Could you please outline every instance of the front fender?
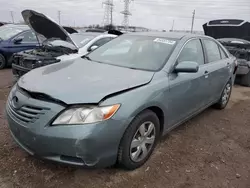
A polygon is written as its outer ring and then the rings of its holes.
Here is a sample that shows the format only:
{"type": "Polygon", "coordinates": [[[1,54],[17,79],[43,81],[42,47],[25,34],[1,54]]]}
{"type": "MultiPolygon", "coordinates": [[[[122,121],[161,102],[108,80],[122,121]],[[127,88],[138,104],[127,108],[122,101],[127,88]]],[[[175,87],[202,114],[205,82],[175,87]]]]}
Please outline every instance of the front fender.
{"type": "MultiPolygon", "coordinates": [[[[119,120],[127,120],[127,122],[126,126],[128,126],[135,117],[141,112],[151,107],[157,107],[161,109],[163,111],[164,115],[164,121],[165,125],[167,122],[167,118],[168,102],[166,98],[166,97],[168,90],[168,82],[165,80],[159,82],[155,83],[150,83],[146,85],[134,89],[111,97],[103,101],[100,105],[103,106],[117,104],[121,104],[121,106],[117,112],[112,118],[112,119],[119,120]]],[[[126,128],[128,127],[124,127],[124,131],[126,128]]]]}

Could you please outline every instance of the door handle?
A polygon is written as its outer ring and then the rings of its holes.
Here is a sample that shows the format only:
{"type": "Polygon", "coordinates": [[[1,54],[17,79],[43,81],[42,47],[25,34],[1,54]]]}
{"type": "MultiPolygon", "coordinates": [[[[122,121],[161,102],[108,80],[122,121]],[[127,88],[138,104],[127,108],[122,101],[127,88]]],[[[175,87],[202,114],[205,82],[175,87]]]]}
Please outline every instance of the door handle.
{"type": "Polygon", "coordinates": [[[210,72],[206,71],[205,70],[204,75],[208,75],[209,73],[210,72]]]}
{"type": "Polygon", "coordinates": [[[209,72],[207,71],[204,72],[205,78],[209,78],[208,77],[209,72]]]}

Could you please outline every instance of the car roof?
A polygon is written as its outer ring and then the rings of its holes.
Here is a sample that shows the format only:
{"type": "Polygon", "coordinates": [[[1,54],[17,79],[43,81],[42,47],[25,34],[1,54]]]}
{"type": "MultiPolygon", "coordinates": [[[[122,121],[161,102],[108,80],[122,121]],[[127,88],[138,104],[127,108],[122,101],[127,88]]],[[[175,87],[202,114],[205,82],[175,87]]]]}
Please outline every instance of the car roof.
{"type": "Polygon", "coordinates": [[[6,24],[0,27],[3,28],[9,28],[10,27],[24,30],[30,30],[30,29],[27,25],[19,24],[6,24]]]}
{"type": "Polygon", "coordinates": [[[200,36],[209,38],[209,37],[202,35],[188,33],[176,32],[134,32],[132,33],[126,33],[126,35],[132,35],[143,36],[160,37],[167,38],[178,39],[182,39],[184,37],[200,37],[200,36]]]}
{"type": "Polygon", "coordinates": [[[92,36],[96,37],[101,36],[103,37],[108,36],[112,37],[117,36],[112,34],[108,34],[93,32],[83,32],[81,33],[74,33],[71,35],[77,35],[82,36],[86,35],[87,36],[92,36]]]}

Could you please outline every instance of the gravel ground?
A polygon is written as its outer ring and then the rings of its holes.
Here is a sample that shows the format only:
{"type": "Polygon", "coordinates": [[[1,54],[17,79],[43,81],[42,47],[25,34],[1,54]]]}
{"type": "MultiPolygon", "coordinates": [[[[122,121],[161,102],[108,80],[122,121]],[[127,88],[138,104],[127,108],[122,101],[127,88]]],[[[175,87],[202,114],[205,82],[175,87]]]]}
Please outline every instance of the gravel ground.
{"type": "Polygon", "coordinates": [[[0,188],[10,188],[14,187],[27,188],[53,187],[67,188],[72,187],[95,188],[101,187],[106,188],[114,187],[125,188],[196,188],[250,188],[250,114],[250,88],[238,87],[234,88],[230,103],[226,109],[221,112],[210,108],[195,118],[176,129],[164,137],[159,144],[150,160],[142,168],[132,171],[125,171],[120,169],[112,168],[93,170],[88,170],[80,168],[63,166],[46,162],[33,158],[19,148],[13,141],[8,130],[4,114],[5,101],[11,85],[11,70],[0,70],[0,119],[1,123],[0,130],[0,188]]]}

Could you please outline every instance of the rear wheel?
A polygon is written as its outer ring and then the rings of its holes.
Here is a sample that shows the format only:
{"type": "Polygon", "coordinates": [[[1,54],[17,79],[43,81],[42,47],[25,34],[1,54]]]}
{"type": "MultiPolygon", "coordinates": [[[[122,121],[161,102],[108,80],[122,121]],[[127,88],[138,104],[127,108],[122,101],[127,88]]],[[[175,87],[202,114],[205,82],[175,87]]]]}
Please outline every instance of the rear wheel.
{"type": "Polygon", "coordinates": [[[232,81],[230,80],[226,85],[224,89],[220,99],[214,106],[215,108],[220,109],[224,109],[227,105],[229,101],[231,95],[232,89],[232,81]]]}
{"type": "Polygon", "coordinates": [[[124,135],[120,144],[118,155],[118,163],[123,167],[129,170],[135,169],[141,166],[148,160],[152,153],[156,145],[160,132],[160,125],[159,120],[155,113],[149,110],[146,110],[137,116],[132,122],[126,131],[124,135]]]}
{"type": "Polygon", "coordinates": [[[6,67],[6,61],[5,57],[1,54],[0,55],[0,69],[2,69],[6,67]]]}

